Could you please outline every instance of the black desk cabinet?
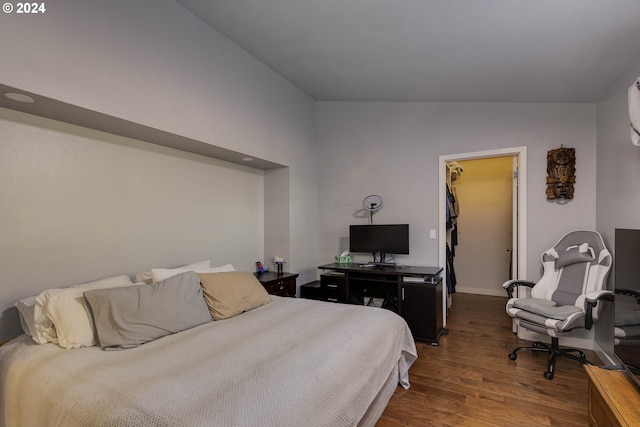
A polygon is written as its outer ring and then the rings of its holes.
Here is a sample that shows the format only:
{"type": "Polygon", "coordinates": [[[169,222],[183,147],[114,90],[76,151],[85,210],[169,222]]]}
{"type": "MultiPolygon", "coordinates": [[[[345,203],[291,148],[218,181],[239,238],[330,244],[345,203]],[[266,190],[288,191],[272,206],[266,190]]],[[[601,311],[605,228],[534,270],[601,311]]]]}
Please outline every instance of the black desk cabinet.
{"type": "Polygon", "coordinates": [[[443,329],[442,279],[439,279],[436,284],[424,283],[402,283],[401,288],[400,309],[401,315],[405,320],[409,326],[416,340],[436,344],[443,329]]]}
{"type": "Polygon", "coordinates": [[[327,274],[321,275],[320,286],[323,291],[323,300],[335,302],[347,303],[347,283],[345,275],[327,274]]]}
{"type": "Polygon", "coordinates": [[[436,345],[443,328],[442,279],[438,276],[442,269],[438,267],[361,267],[356,264],[328,264],[319,267],[323,273],[318,281],[301,286],[301,297],[341,303],[362,304],[366,298],[384,299],[386,307],[396,312],[404,318],[416,340],[436,345]]]}

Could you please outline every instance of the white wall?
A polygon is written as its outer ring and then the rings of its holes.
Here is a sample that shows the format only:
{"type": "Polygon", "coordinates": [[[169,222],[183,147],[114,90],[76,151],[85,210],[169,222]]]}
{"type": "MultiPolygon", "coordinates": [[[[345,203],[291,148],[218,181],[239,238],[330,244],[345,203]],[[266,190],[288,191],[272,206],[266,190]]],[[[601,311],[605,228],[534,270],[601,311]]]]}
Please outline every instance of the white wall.
{"type": "MultiPolygon", "coordinates": [[[[640,163],[640,148],[632,145],[630,138],[627,93],[628,88],[640,75],[640,60],[636,60],[612,87],[607,95],[597,104],[597,133],[598,137],[597,156],[597,229],[603,236],[605,243],[613,254],[615,263],[615,228],[623,228],[640,229],[640,163]]],[[[611,354],[614,350],[610,334],[613,322],[613,314],[610,306],[606,305],[596,331],[596,339],[603,350],[611,354]]],[[[613,269],[609,276],[609,284],[613,287],[614,277],[613,269]]]]}
{"type": "Polygon", "coordinates": [[[598,158],[597,169],[598,178],[597,187],[598,202],[597,207],[597,222],[598,228],[609,247],[613,252],[614,232],[615,228],[640,228],[640,148],[632,145],[630,137],[627,92],[628,88],[640,75],[640,59],[617,81],[606,96],[597,104],[597,129],[598,141],[597,154],[598,158]]]}
{"type": "MultiPolygon", "coordinates": [[[[0,108],[0,126],[3,135],[0,145],[0,199],[3,205],[0,220],[0,276],[3,310],[20,298],[38,294],[43,288],[64,287],[118,274],[134,274],[154,267],[175,266],[206,259],[212,260],[214,266],[232,262],[238,269],[253,271],[252,261],[263,256],[263,173],[254,169],[62,123],[0,108]]],[[[2,332],[17,320],[10,311],[2,315],[2,332]]]]}
{"type": "Polygon", "coordinates": [[[427,103],[318,102],[318,187],[320,240],[319,245],[319,262],[328,262],[346,246],[349,223],[366,223],[366,218],[357,216],[363,197],[373,193],[382,195],[386,206],[374,217],[377,223],[410,222],[411,255],[401,258],[401,263],[418,265],[438,265],[438,240],[428,240],[428,229],[438,229],[438,156],[522,146],[527,146],[528,189],[527,216],[528,221],[527,264],[528,276],[535,281],[541,274],[540,254],[567,232],[577,228],[595,229],[596,147],[596,107],[590,104],[427,103]],[[548,150],[562,146],[577,148],[577,178],[575,198],[564,205],[548,202],[545,195],[546,155],[548,150]]]}
{"type": "Polygon", "coordinates": [[[312,100],[261,63],[183,8],[170,0],[142,1],[113,0],[102,2],[88,2],[80,0],[64,0],[53,5],[44,14],[26,18],[12,13],[0,16],[3,34],[0,40],[0,51],[3,56],[1,80],[5,84],[103,113],[180,135],[267,159],[290,160],[281,156],[288,152],[292,130],[304,124],[304,119],[290,124],[296,110],[303,109],[307,115],[313,107],[312,100]]]}
{"type": "MultiPolygon", "coordinates": [[[[283,215],[274,214],[278,204],[268,203],[269,215],[264,216],[264,201],[279,181],[261,173],[207,159],[119,138],[3,111],[1,148],[27,166],[23,168],[2,164],[1,192],[16,197],[17,203],[2,203],[0,217],[17,219],[22,227],[12,231],[13,240],[1,239],[0,252],[9,253],[14,266],[36,265],[17,276],[15,268],[0,270],[0,341],[16,333],[15,312],[4,310],[18,297],[26,296],[53,283],[72,283],[112,274],[133,273],[137,267],[186,262],[225,253],[249,270],[257,259],[270,260],[281,241],[270,234],[271,243],[265,243],[264,229],[288,231],[289,270],[301,273],[299,284],[316,277],[316,162],[314,140],[314,104],[313,100],[174,2],[112,0],[105,2],[66,0],[48,6],[46,14],[26,17],[8,13],[0,16],[1,83],[78,106],[288,166],[287,205],[280,205],[283,215]],[[73,207],[84,206],[79,212],[59,208],[50,213],[45,228],[36,214],[23,215],[36,195],[52,195],[61,183],[83,187],[81,192],[69,187],[60,199],[73,207]],[[73,246],[66,264],[87,264],[78,272],[57,267],[69,245],[59,247],[59,239],[69,231],[72,220],[81,227],[73,244],[94,246],[82,254],[73,246]],[[156,220],[165,192],[183,194],[189,205],[185,210],[175,208],[169,221],[156,220]],[[123,191],[131,193],[122,203],[138,198],[150,210],[129,212],[99,209],[123,191]],[[118,253],[121,238],[140,224],[145,238],[157,231],[165,240],[133,244],[130,251],[118,253]],[[53,258],[39,256],[33,264],[35,244],[61,253],[53,258]],[[187,235],[198,239],[196,246],[190,246],[178,231],[191,220],[187,235]],[[279,221],[272,227],[263,220],[276,217],[289,219],[286,225],[279,221]],[[128,230],[113,234],[104,230],[104,224],[128,230]],[[233,206],[237,213],[224,215],[226,205],[233,206]],[[99,247],[106,254],[95,257],[99,247]],[[141,144],[146,148],[124,149],[141,144]],[[232,234],[240,241],[228,241],[232,234]]],[[[3,227],[15,226],[5,221],[3,227]]]]}

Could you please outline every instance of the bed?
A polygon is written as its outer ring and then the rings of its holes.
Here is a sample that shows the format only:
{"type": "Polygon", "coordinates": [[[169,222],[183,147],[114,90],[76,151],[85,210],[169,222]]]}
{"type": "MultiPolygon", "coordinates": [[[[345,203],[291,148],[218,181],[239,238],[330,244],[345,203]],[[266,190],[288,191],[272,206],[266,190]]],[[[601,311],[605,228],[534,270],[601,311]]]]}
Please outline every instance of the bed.
{"type": "Polygon", "coordinates": [[[329,303],[310,300],[269,296],[269,303],[230,318],[212,321],[129,348],[116,351],[106,351],[96,346],[66,349],[52,343],[37,344],[27,335],[21,335],[0,348],[0,419],[5,426],[276,426],[374,426],[398,385],[409,388],[408,369],[417,356],[414,341],[405,321],[395,313],[379,308],[329,303]]]}

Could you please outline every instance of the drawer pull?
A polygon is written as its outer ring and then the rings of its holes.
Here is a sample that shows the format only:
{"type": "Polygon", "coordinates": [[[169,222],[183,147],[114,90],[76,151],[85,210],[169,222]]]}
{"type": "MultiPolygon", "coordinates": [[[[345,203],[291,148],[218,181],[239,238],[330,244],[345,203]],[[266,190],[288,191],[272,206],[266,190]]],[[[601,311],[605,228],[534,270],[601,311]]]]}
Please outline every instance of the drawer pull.
{"type": "Polygon", "coordinates": [[[281,284],[280,289],[284,289],[284,286],[282,285],[281,284]]]}
{"type": "Polygon", "coordinates": [[[333,302],[337,302],[338,300],[335,298],[327,298],[327,301],[333,302]]]}
{"type": "Polygon", "coordinates": [[[327,287],[336,288],[339,286],[336,284],[327,284],[327,287]]]}

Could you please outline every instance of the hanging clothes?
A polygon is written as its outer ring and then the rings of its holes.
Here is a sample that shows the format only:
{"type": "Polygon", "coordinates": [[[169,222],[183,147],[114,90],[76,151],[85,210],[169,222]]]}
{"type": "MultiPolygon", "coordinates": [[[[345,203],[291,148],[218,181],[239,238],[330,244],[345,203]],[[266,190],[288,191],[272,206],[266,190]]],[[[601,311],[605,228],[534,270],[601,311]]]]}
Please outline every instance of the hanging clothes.
{"type": "MultiPolygon", "coordinates": [[[[455,248],[458,243],[458,233],[457,220],[459,212],[459,208],[454,189],[450,187],[450,182],[446,182],[446,224],[449,240],[446,245],[446,272],[445,270],[447,290],[448,294],[452,294],[456,292],[456,287],[457,281],[455,273],[454,264],[455,248]]],[[[451,182],[455,181],[457,177],[459,177],[463,171],[463,167],[457,162],[449,162],[447,165],[451,182]]]]}
{"type": "Polygon", "coordinates": [[[446,192],[447,202],[446,206],[447,216],[447,230],[451,232],[451,250],[453,255],[455,255],[455,247],[458,243],[457,225],[458,209],[458,204],[454,193],[453,193],[448,184],[446,186],[446,192]]]}
{"type": "Polygon", "coordinates": [[[452,294],[456,292],[455,287],[457,283],[454,266],[453,265],[453,254],[448,243],[446,246],[446,281],[448,294],[452,294]]]}

